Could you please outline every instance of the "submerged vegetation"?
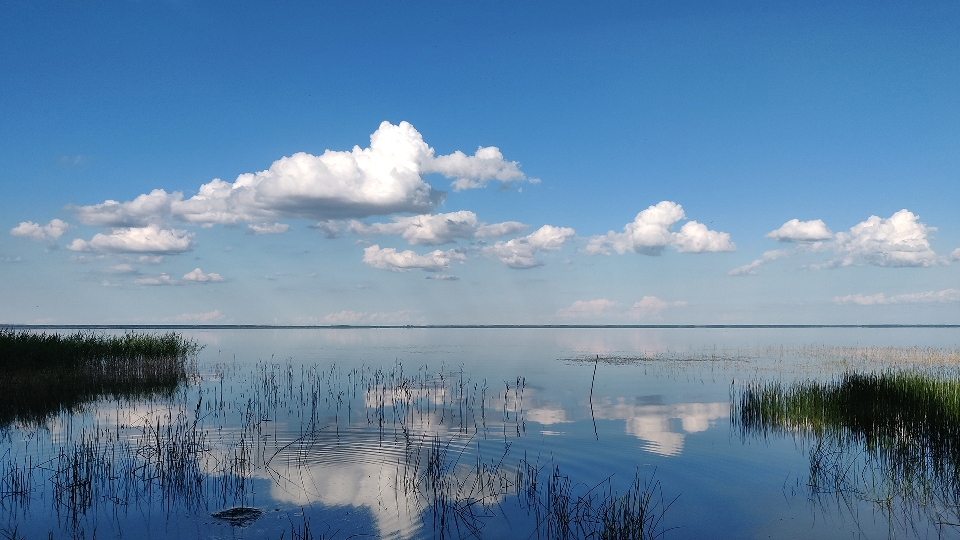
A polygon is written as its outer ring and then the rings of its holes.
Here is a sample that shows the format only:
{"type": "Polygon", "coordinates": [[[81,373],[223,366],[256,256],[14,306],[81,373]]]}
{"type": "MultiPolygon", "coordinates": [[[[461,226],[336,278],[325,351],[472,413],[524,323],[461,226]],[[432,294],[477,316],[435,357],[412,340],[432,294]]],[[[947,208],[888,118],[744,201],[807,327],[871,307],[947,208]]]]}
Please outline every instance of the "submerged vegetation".
{"type": "Polygon", "coordinates": [[[341,499],[342,484],[327,485],[331,475],[350,486],[372,484],[369,494],[360,487],[351,505],[376,509],[372,527],[359,535],[378,537],[425,537],[450,538],[481,537],[507,523],[536,537],[552,539],[599,538],[617,540],[656,538],[663,533],[661,519],[667,508],[658,483],[638,475],[625,491],[618,492],[611,476],[588,485],[570,479],[552,457],[542,461],[512,455],[512,448],[524,435],[524,378],[489,386],[486,381],[473,381],[461,370],[406,370],[399,362],[388,368],[325,368],[260,362],[251,374],[230,376],[218,367],[177,392],[123,404],[104,402],[80,415],[62,415],[56,432],[21,428],[24,437],[0,455],[0,509],[17,524],[39,511],[57,517],[50,527],[72,537],[87,537],[99,529],[99,535],[128,535],[145,508],[159,508],[166,515],[190,515],[204,521],[204,527],[278,527],[285,522],[264,514],[282,510],[262,507],[264,489],[285,495],[279,497],[300,510],[302,525],[290,523],[289,538],[337,537],[340,525],[327,523],[326,534],[317,534],[302,508],[341,499]]]}
{"type": "Polygon", "coordinates": [[[193,368],[193,359],[200,346],[176,333],[159,335],[128,333],[121,336],[112,336],[80,332],[67,336],[0,329],[0,428],[15,422],[39,424],[61,411],[75,411],[84,404],[102,397],[127,398],[171,392],[187,379],[193,368]]]}
{"type": "Polygon", "coordinates": [[[957,526],[960,506],[960,380],[944,372],[936,373],[918,369],[906,369],[868,373],[848,372],[831,382],[803,381],[792,384],[776,382],[757,382],[746,384],[734,398],[732,420],[743,436],[781,434],[796,436],[809,447],[810,463],[809,489],[815,497],[832,496],[842,500],[857,499],[876,503],[892,520],[897,514],[902,520],[901,525],[914,527],[916,514],[925,512],[935,526],[957,526]]]}

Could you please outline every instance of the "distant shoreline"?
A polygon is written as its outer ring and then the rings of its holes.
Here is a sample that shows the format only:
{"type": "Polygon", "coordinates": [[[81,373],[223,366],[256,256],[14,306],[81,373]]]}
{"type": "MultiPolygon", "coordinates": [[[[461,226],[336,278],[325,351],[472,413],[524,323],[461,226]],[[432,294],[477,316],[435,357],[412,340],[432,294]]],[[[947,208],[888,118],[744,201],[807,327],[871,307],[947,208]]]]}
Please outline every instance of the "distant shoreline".
{"type": "Polygon", "coordinates": [[[843,329],[861,328],[872,329],[916,328],[945,329],[960,328],[960,324],[675,324],[601,325],[579,324],[498,324],[403,325],[271,325],[249,324],[131,324],[0,324],[1,329],[53,329],[106,330],[171,330],[266,329],[504,329],[828,329],[832,328],[843,329]]]}

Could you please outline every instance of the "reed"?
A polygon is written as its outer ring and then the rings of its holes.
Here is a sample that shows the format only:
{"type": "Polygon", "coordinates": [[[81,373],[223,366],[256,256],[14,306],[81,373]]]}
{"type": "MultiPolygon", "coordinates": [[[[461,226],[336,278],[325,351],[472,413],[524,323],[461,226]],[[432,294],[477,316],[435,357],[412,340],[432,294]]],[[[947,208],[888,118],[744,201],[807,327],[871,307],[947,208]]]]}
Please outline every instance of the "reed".
{"type": "Polygon", "coordinates": [[[808,380],[786,385],[779,382],[754,382],[746,384],[734,397],[732,420],[743,436],[786,434],[802,439],[810,448],[810,477],[808,485],[814,495],[828,494],[875,502],[888,511],[900,504],[902,517],[924,511],[938,523],[956,522],[960,502],[960,381],[945,374],[913,369],[865,373],[849,372],[828,383],[808,380]]]}
{"type": "Polygon", "coordinates": [[[174,391],[194,370],[193,359],[200,346],[174,333],[159,335],[129,333],[122,336],[110,336],[79,332],[72,335],[46,334],[0,329],[0,429],[15,423],[42,424],[54,414],[79,410],[86,403],[103,397],[134,398],[174,391]]]}

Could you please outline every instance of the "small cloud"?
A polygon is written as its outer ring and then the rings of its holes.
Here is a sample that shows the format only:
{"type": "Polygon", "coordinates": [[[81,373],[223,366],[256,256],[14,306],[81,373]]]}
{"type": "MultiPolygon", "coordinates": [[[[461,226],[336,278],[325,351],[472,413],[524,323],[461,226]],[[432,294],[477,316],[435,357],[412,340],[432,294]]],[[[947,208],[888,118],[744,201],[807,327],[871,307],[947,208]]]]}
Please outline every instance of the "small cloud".
{"type": "Polygon", "coordinates": [[[799,221],[798,219],[793,219],[786,222],[779,228],[766,234],[766,238],[775,239],[782,242],[804,242],[828,240],[833,238],[833,234],[822,220],[799,221]]]}
{"type": "Polygon", "coordinates": [[[311,228],[322,231],[327,239],[332,239],[341,236],[344,226],[343,222],[339,222],[335,220],[324,220],[326,221],[321,221],[310,227],[311,228]]]}
{"type": "Polygon", "coordinates": [[[168,317],[163,319],[164,322],[209,322],[223,318],[223,316],[219,310],[215,310],[210,312],[198,313],[184,313],[172,317],[168,317]]]}
{"type": "Polygon", "coordinates": [[[951,288],[938,291],[930,291],[918,293],[912,293],[889,296],[889,297],[882,293],[871,295],[866,295],[860,294],[834,297],[833,301],[838,304],[877,305],[900,304],[943,303],[949,303],[960,302],[960,290],[951,288]]]}
{"type": "Polygon", "coordinates": [[[638,213],[633,222],[624,225],[622,234],[611,230],[606,234],[591,237],[584,251],[589,254],[599,254],[610,255],[612,250],[622,255],[628,251],[640,254],[655,256],[660,255],[667,246],[671,246],[681,253],[705,253],[735,251],[736,247],[728,233],[710,230],[704,225],[695,221],[688,221],[681,227],[679,232],[670,232],[671,227],[686,217],[681,205],[671,201],[662,201],[638,213]]]}
{"type": "Polygon", "coordinates": [[[449,250],[445,251],[437,250],[424,255],[420,255],[411,250],[399,252],[394,248],[382,248],[375,244],[364,249],[363,262],[375,268],[390,270],[396,272],[403,272],[418,269],[431,272],[443,271],[449,268],[452,259],[465,260],[467,256],[456,250],[449,250]]]}
{"type": "Polygon", "coordinates": [[[576,232],[571,228],[545,225],[529,235],[504,242],[500,241],[493,245],[483,248],[483,253],[489,256],[496,256],[503,264],[515,269],[528,269],[544,265],[542,261],[535,258],[536,254],[545,252],[558,251],[569,237],[573,236],[576,232]]]}
{"type": "Polygon", "coordinates": [[[952,260],[960,260],[960,248],[956,248],[958,249],[953,250],[950,256],[952,260]]]}
{"type": "Polygon", "coordinates": [[[254,235],[279,234],[287,232],[290,228],[290,224],[280,223],[274,223],[270,224],[248,224],[248,232],[254,235]]]}
{"type": "Polygon", "coordinates": [[[191,251],[193,246],[192,241],[194,234],[181,230],[166,230],[154,225],[144,227],[114,228],[110,234],[97,233],[90,241],[75,239],[67,246],[69,250],[74,251],[116,254],[125,253],[144,253],[158,255],[164,254],[169,255],[191,251]]]}
{"type": "Polygon", "coordinates": [[[142,255],[137,258],[137,262],[144,264],[154,264],[152,265],[160,264],[164,259],[164,257],[160,255],[142,255]]]}
{"type": "Polygon", "coordinates": [[[728,272],[728,275],[736,276],[756,275],[755,269],[760,266],[766,263],[788,255],[791,252],[787,250],[772,250],[764,253],[761,258],[757,259],[746,265],[739,267],[728,272]]]}
{"type": "Polygon", "coordinates": [[[173,285],[178,285],[177,281],[171,279],[168,274],[162,273],[155,276],[146,276],[136,279],[133,283],[140,285],[156,286],[173,285]]]}
{"type": "Polygon", "coordinates": [[[427,275],[426,279],[433,280],[454,281],[458,281],[460,278],[456,276],[452,275],[438,274],[427,275]]]}
{"type": "Polygon", "coordinates": [[[12,263],[17,263],[22,262],[22,258],[19,256],[6,256],[3,258],[3,262],[12,263]]]}
{"type": "Polygon", "coordinates": [[[29,238],[33,240],[40,241],[56,240],[71,226],[64,221],[57,219],[53,219],[46,225],[41,226],[40,224],[32,222],[21,222],[18,226],[11,229],[10,234],[14,236],[29,238]]]}
{"type": "Polygon", "coordinates": [[[634,318],[643,319],[662,319],[661,313],[665,310],[671,307],[682,307],[687,305],[687,302],[683,301],[668,302],[653,296],[644,296],[641,300],[633,304],[630,310],[630,316],[634,318]]]}
{"type": "Polygon", "coordinates": [[[599,299],[587,301],[576,301],[570,306],[557,311],[556,316],[562,318],[589,318],[604,317],[642,319],[661,319],[662,312],[672,307],[679,307],[686,306],[688,302],[682,301],[668,302],[653,296],[645,296],[628,308],[621,303],[605,299],[599,299]]]}
{"type": "Polygon", "coordinates": [[[187,282],[202,283],[212,283],[225,281],[221,275],[216,273],[204,273],[199,267],[184,275],[182,279],[187,282]]]}

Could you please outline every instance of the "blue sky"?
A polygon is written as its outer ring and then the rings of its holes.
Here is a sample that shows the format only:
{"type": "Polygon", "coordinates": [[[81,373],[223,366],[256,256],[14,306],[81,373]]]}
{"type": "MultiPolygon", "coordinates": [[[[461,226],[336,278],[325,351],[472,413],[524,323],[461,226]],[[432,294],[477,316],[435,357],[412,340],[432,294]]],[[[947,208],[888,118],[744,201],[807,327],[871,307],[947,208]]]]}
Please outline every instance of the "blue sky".
{"type": "Polygon", "coordinates": [[[430,3],[40,2],[4,2],[0,9],[0,215],[8,233],[0,236],[0,323],[103,323],[426,324],[463,323],[960,323],[960,5],[954,2],[782,2],[430,3]]]}

